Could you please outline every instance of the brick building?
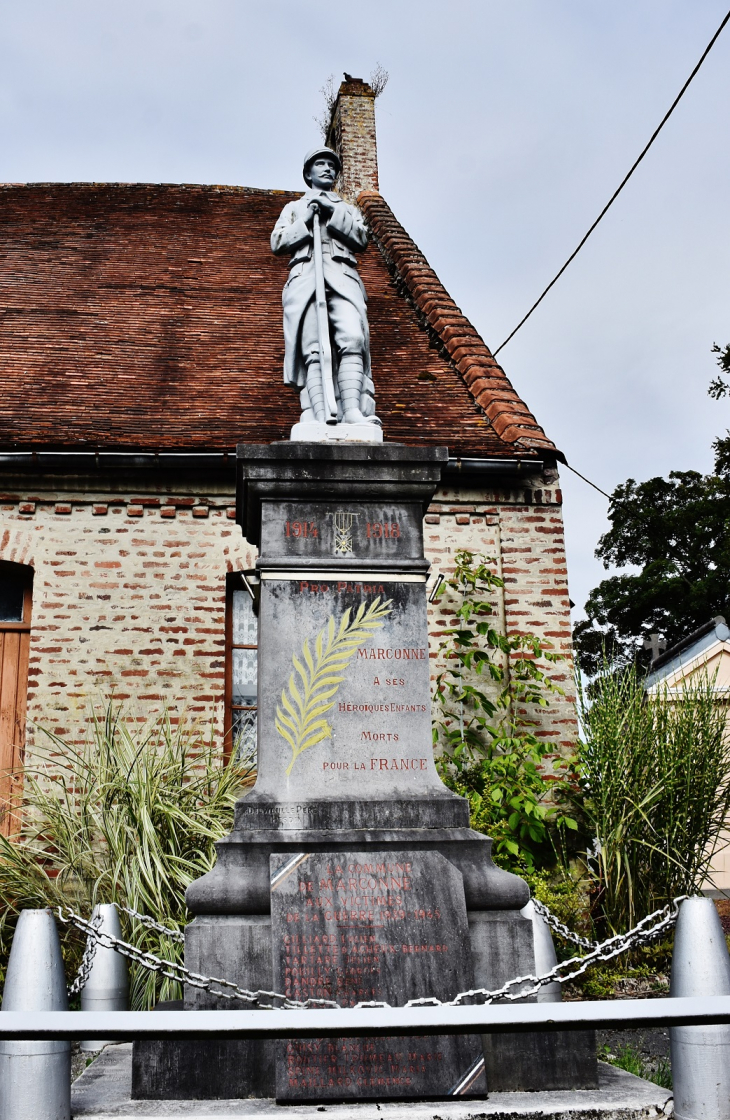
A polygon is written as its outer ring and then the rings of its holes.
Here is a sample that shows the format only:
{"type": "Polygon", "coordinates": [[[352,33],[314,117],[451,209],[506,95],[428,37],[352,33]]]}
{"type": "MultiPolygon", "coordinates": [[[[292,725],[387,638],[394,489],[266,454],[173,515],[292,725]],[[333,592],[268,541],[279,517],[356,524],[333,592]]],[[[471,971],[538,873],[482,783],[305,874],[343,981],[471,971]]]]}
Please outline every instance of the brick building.
{"type": "MultiPolygon", "coordinates": [[[[250,735],[254,717],[256,626],[240,576],[257,559],[234,519],[234,454],[236,443],[285,440],[299,413],[297,394],[282,389],[281,295],[288,264],[270,254],[269,234],[290,192],[237,187],[129,184],[30,184],[0,186],[0,756],[2,798],[21,787],[23,760],[31,758],[38,723],[73,741],[83,737],[89,706],[112,695],[141,717],[161,709],[213,721],[230,749],[232,727],[250,735]]],[[[494,555],[506,586],[498,606],[501,625],[512,631],[532,631],[569,654],[569,610],[557,451],[378,192],[373,91],[365,83],[347,82],[340,87],[329,138],[343,159],[341,192],[359,203],[372,235],[359,267],[369,296],[373,374],[386,440],[412,444],[447,444],[452,458],[427,518],[426,546],[435,570],[446,572],[456,547],[494,555]]],[[[543,713],[542,734],[558,748],[571,741],[576,727],[568,664],[554,670],[567,692],[543,713]]]]}

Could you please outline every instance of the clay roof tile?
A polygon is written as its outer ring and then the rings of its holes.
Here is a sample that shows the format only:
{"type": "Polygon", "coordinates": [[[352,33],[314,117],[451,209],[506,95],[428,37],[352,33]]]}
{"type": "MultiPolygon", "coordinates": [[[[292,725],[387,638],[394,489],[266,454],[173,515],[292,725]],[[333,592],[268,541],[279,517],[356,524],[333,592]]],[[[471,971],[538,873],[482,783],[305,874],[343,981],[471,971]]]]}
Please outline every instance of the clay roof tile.
{"type": "MultiPolygon", "coordinates": [[[[281,297],[288,262],[271,254],[268,236],[283,206],[299,194],[223,186],[135,184],[0,184],[0,449],[230,450],[240,441],[285,440],[299,413],[297,395],[282,385],[283,346],[281,297]]],[[[365,191],[360,201],[374,237],[359,263],[368,296],[376,403],[387,439],[410,444],[447,444],[454,456],[534,456],[556,452],[483,343],[378,193],[365,191]]]]}

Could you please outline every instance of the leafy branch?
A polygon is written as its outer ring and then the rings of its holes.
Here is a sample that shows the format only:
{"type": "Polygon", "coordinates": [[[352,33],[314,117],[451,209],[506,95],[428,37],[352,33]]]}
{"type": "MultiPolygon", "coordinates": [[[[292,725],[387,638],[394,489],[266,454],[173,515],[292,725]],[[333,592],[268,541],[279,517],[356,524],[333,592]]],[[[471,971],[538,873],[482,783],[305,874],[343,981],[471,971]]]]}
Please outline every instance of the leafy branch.
{"type": "Polygon", "coordinates": [[[562,793],[576,783],[571,761],[560,758],[547,759],[550,746],[537,736],[533,710],[547,707],[551,696],[563,692],[545,672],[545,662],[554,663],[563,659],[543,646],[539,638],[531,634],[503,634],[497,627],[491,599],[504,583],[492,570],[493,560],[461,550],[456,553],[454,574],[444,582],[439,600],[447,607],[454,624],[444,629],[439,649],[446,665],[435,681],[434,743],[442,749],[437,765],[444,783],[470,801],[473,827],[490,834],[497,854],[505,863],[530,868],[550,855],[554,836],[565,837],[565,829],[575,831],[578,823],[561,808],[562,793]]]}
{"type": "Polygon", "coordinates": [[[315,639],[313,654],[309,647],[309,639],[305,639],[302,649],[302,660],[295,654],[292,659],[295,672],[291,673],[287,687],[281,692],[281,704],[277,707],[275,727],[292,748],[292,757],[286,772],[288,777],[298,757],[306,750],[331,737],[331,726],[323,716],[334,707],[334,697],[344,678],[341,674],[359,645],[382,626],[387,615],[391,613],[390,601],[377,598],[367,608],[363,602],[351,622],[349,608],[345,611],[337,629],[332,615],[315,639]]]}

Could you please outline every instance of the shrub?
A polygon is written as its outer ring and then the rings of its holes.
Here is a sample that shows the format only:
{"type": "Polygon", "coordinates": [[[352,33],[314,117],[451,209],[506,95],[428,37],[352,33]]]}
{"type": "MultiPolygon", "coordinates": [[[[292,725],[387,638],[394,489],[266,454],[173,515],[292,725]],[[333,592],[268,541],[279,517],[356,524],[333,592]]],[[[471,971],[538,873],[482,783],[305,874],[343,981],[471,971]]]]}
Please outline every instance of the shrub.
{"type": "Polygon", "coordinates": [[[591,686],[590,697],[578,686],[583,737],[579,750],[584,807],[595,840],[589,862],[594,881],[593,916],[599,932],[628,930],[636,921],[678,895],[698,892],[706,879],[711,859],[726,825],[730,804],[730,747],[724,707],[718,703],[711,678],[695,677],[674,694],[665,689],[648,696],[634,665],[615,672],[606,671],[591,686]]]}
{"type": "MultiPolygon", "coordinates": [[[[101,716],[93,713],[86,742],[78,748],[47,731],[35,770],[26,769],[23,817],[20,835],[14,843],[0,837],[0,953],[5,964],[17,916],[23,908],[68,905],[88,917],[94,904],[115,902],[141,912],[174,929],[183,929],[187,919],[184,898],[187,885],[210,869],[215,861],[214,842],[231,830],[235,800],[253,779],[252,765],[223,761],[213,742],[183,723],[174,728],[168,714],[141,728],[125,720],[121,711],[110,702],[101,716]]],[[[131,1007],[150,1008],[159,1000],[179,996],[178,984],[131,964],[131,1007]]],[[[182,945],[120,913],[125,937],[146,950],[173,960],[182,960],[182,945]]],[[[83,938],[67,925],[61,930],[68,972],[76,971],[83,948],[83,938]]]]}
{"type": "Polygon", "coordinates": [[[577,822],[561,808],[563,787],[571,779],[569,760],[561,760],[551,769],[545,757],[550,748],[535,734],[534,710],[548,706],[550,693],[560,692],[541,666],[560,659],[532,635],[503,635],[495,625],[492,596],[504,583],[491,569],[491,560],[460,549],[455,555],[455,572],[441,587],[440,601],[452,616],[455,624],[445,629],[439,650],[446,664],[435,683],[434,744],[441,750],[436,762],[444,784],[469,800],[473,827],[492,836],[496,859],[508,867],[531,870],[540,863],[555,861],[555,834],[577,829],[577,822]]]}

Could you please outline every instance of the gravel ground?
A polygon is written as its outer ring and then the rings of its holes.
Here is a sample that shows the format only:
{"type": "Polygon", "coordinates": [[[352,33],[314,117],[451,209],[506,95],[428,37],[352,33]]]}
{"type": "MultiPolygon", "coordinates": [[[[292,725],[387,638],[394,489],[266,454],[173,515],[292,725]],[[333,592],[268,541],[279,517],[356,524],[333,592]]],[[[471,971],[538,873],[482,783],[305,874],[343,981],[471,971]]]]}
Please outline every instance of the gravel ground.
{"type": "Polygon", "coordinates": [[[615,1056],[621,1049],[629,1047],[640,1054],[646,1066],[652,1071],[656,1071],[659,1062],[668,1062],[670,1051],[669,1030],[660,1028],[642,1028],[631,1030],[597,1030],[597,1043],[599,1054],[604,1046],[608,1048],[608,1054],[615,1056]]]}
{"type": "Polygon", "coordinates": [[[71,1082],[75,1081],[84,1071],[98,1055],[102,1051],[80,1051],[80,1042],[72,1042],[71,1047],[71,1082]]]}

